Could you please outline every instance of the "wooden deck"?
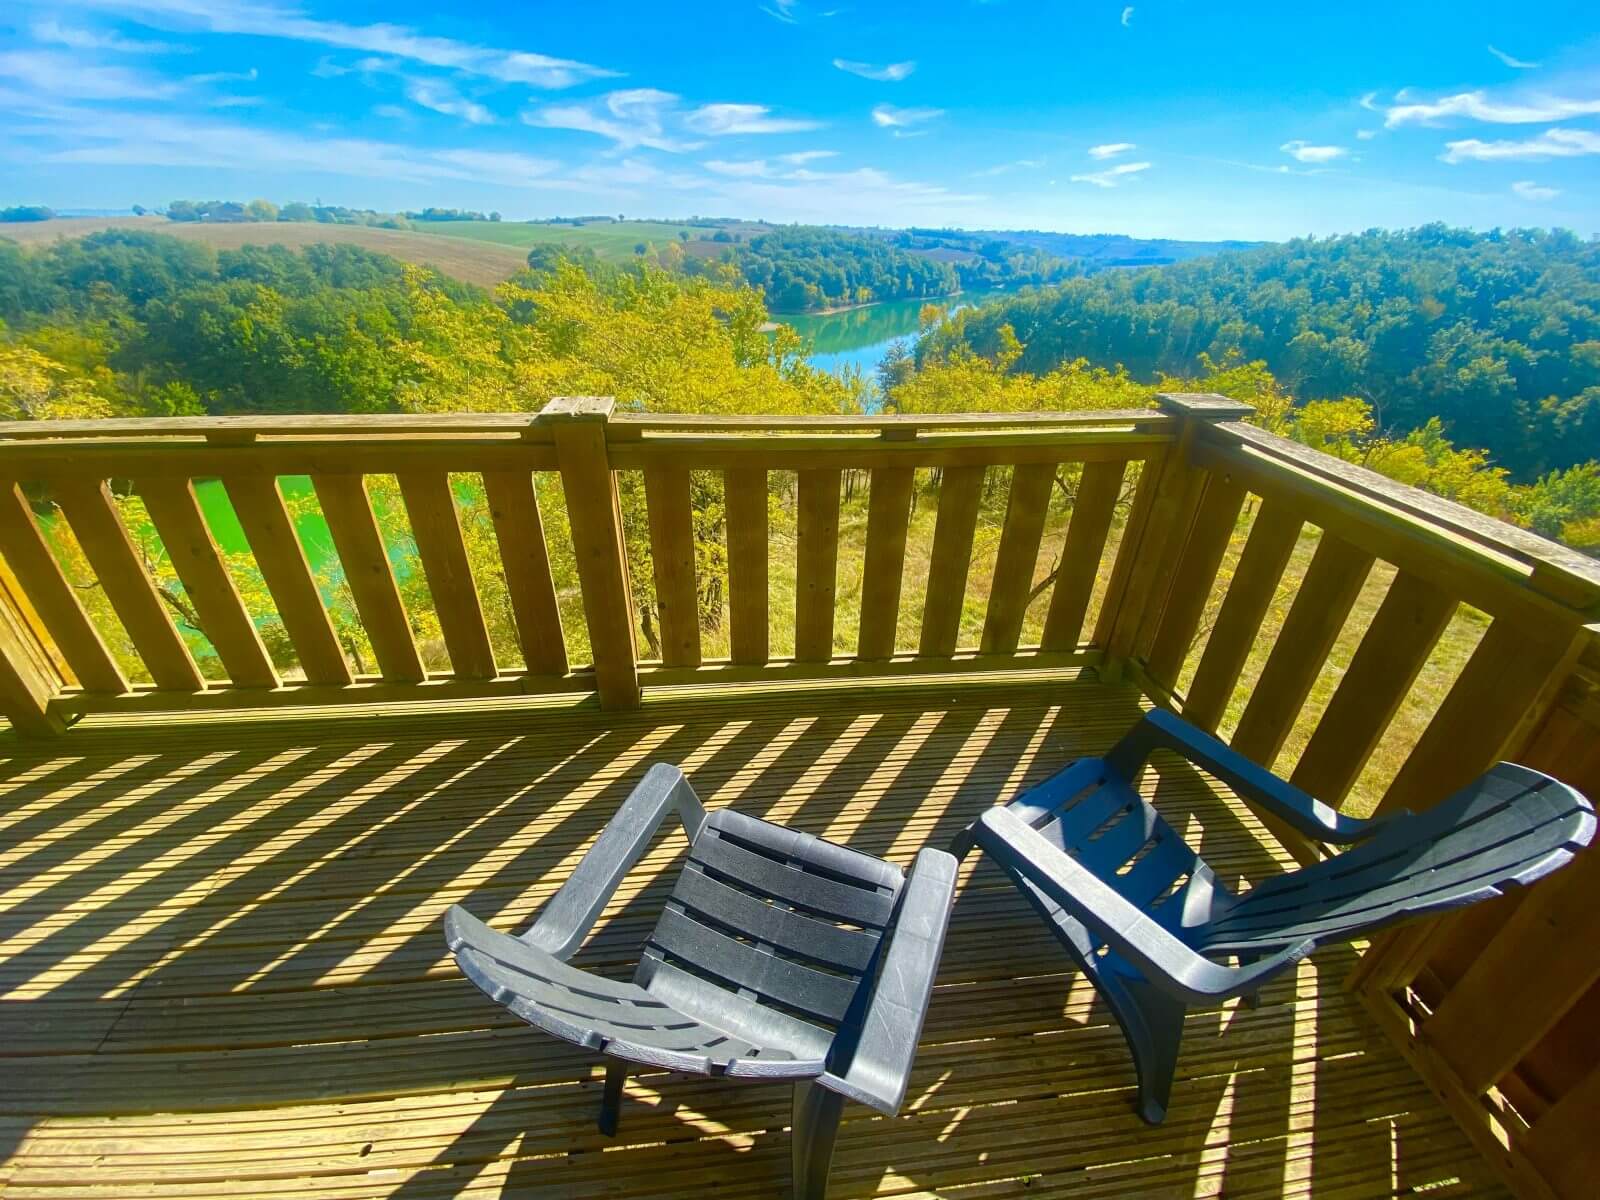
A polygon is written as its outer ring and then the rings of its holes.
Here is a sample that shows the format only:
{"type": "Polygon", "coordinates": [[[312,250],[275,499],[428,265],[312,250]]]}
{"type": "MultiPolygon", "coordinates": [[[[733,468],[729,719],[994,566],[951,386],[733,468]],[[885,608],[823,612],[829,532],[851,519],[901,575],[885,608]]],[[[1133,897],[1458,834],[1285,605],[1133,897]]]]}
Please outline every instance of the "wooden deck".
{"type": "MultiPolygon", "coordinates": [[[[517,1023],[461,979],[444,953],[439,918],[454,901],[504,927],[522,927],[651,761],[679,762],[703,796],[907,863],[921,843],[942,844],[985,806],[1113,739],[1139,711],[1136,691],[1035,673],[1035,679],[669,696],[619,716],[558,699],[535,707],[484,702],[429,714],[301,714],[264,720],[117,719],[49,744],[0,741],[0,1192],[9,1197],[332,1197],[782,1195],[788,1183],[787,1088],[646,1076],[631,1081],[617,1139],[597,1134],[597,1061],[517,1023]]],[[[1257,1010],[1234,1005],[1193,1015],[1168,1123],[1152,1131],[1132,1114],[1133,1071],[1118,1029],[997,872],[982,865],[965,878],[905,1114],[893,1121],[850,1105],[833,1172],[833,1196],[1502,1196],[1465,1136],[1343,989],[1354,952],[1327,950],[1269,988],[1257,1010]]],[[[1259,878],[1289,861],[1247,814],[1192,773],[1165,763],[1146,780],[1161,807],[1227,877],[1259,878]]],[[[683,839],[675,834],[654,850],[578,960],[622,975],[651,921],[683,839]]]]}

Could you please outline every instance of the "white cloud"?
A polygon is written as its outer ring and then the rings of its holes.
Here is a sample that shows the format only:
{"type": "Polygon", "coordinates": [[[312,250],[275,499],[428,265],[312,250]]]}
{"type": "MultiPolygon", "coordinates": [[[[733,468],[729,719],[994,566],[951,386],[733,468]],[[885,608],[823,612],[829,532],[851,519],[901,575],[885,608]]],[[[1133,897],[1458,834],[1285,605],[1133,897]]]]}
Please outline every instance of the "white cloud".
{"type": "Polygon", "coordinates": [[[1410,123],[1429,124],[1446,118],[1459,117],[1495,124],[1518,124],[1547,122],[1600,113],[1600,99],[1576,99],[1556,97],[1543,97],[1521,102],[1491,100],[1485,91],[1474,91],[1441,98],[1435,102],[1395,103],[1385,110],[1385,127],[1393,128],[1410,123]]]}
{"type": "Polygon", "coordinates": [[[1137,148],[1136,144],[1124,142],[1097,145],[1092,147],[1088,151],[1089,156],[1097,160],[1105,160],[1121,156],[1137,148]]]}
{"type": "Polygon", "coordinates": [[[831,63],[838,69],[867,79],[882,82],[901,82],[912,74],[917,64],[913,61],[893,63],[880,67],[871,64],[836,58],[831,63]]]}
{"type": "Polygon", "coordinates": [[[772,177],[776,173],[768,161],[764,159],[735,161],[721,160],[709,160],[700,164],[706,169],[718,175],[740,178],[753,178],[772,177]]]}
{"type": "Polygon", "coordinates": [[[1102,171],[1071,176],[1069,181],[1077,183],[1086,183],[1103,188],[1112,188],[1117,186],[1127,178],[1149,169],[1153,165],[1148,162],[1132,162],[1117,165],[1102,171]]]}
{"type": "Polygon", "coordinates": [[[1546,131],[1537,137],[1520,141],[1505,140],[1490,142],[1474,139],[1448,142],[1441,161],[1454,164],[1466,161],[1526,161],[1600,154],[1600,134],[1582,130],[1554,128],[1546,131]]]}
{"type": "Polygon", "coordinates": [[[1312,145],[1301,139],[1295,139],[1283,144],[1280,149],[1302,163],[1324,163],[1348,156],[1348,150],[1342,147],[1330,145],[1312,145]]]}
{"type": "Polygon", "coordinates": [[[449,84],[431,80],[409,80],[406,86],[405,93],[408,99],[420,106],[445,115],[454,116],[475,125],[495,124],[495,117],[484,105],[460,96],[449,84]]]}
{"type": "Polygon", "coordinates": [[[185,77],[183,81],[186,85],[205,86],[229,82],[255,82],[260,75],[256,68],[252,68],[243,72],[216,72],[192,75],[185,77]]]}
{"type": "Polygon", "coordinates": [[[406,121],[410,119],[412,114],[402,106],[390,104],[383,104],[373,107],[373,115],[388,119],[406,121]]]}
{"type": "Polygon", "coordinates": [[[170,98],[181,90],[180,85],[171,81],[151,78],[138,72],[120,67],[88,64],[76,55],[44,50],[20,50],[0,53],[0,78],[12,79],[48,96],[76,100],[149,100],[170,98]]]}
{"type": "Polygon", "coordinates": [[[928,107],[899,107],[888,104],[879,104],[871,110],[871,118],[878,127],[900,129],[934,120],[945,114],[943,109],[928,107]]]}
{"type": "Polygon", "coordinates": [[[103,51],[127,54],[153,54],[186,53],[192,48],[163,42],[131,40],[116,33],[63,26],[52,18],[34,23],[29,29],[35,42],[46,44],[60,45],[80,51],[103,51]]]}
{"type": "Polygon", "coordinates": [[[1560,189],[1539,185],[1531,181],[1523,180],[1514,182],[1511,186],[1511,191],[1521,198],[1533,201],[1543,201],[1552,199],[1562,194],[1560,189]]]}
{"type": "Polygon", "coordinates": [[[743,134],[773,134],[809,131],[820,127],[817,121],[772,117],[769,107],[753,104],[715,103],[703,105],[684,116],[684,124],[696,132],[712,136],[743,134]]]}
{"type": "Polygon", "coordinates": [[[1508,67],[1521,70],[1536,69],[1542,64],[1535,62],[1520,60],[1502,51],[1491,44],[1487,46],[1488,52],[1508,67]]]}
{"type": "Polygon", "coordinates": [[[798,24],[798,18],[795,12],[797,5],[797,0],[773,0],[772,6],[762,6],[762,11],[783,22],[791,24],[798,24]]]}
{"type": "Polygon", "coordinates": [[[83,7],[136,15],[141,22],[166,27],[165,23],[217,33],[249,35],[296,41],[389,56],[538,88],[559,89],[592,79],[614,76],[616,72],[584,63],[530,52],[481,46],[447,38],[424,35],[409,27],[384,23],[359,25],[316,19],[296,10],[254,3],[249,0],[78,0],[83,7]]]}
{"type": "Polygon", "coordinates": [[[1362,129],[1356,131],[1355,136],[1358,140],[1371,140],[1377,137],[1377,131],[1370,129],[1362,129]]]}
{"type": "Polygon", "coordinates": [[[1044,165],[1044,161],[1039,159],[1020,159],[972,172],[972,177],[977,178],[995,177],[1016,170],[1025,170],[1036,169],[1044,165]]]}
{"type": "Polygon", "coordinates": [[[1120,19],[1121,25],[1125,27],[1129,26],[1135,10],[1133,6],[1128,6],[1123,8],[1120,19]]]}
{"type": "Polygon", "coordinates": [[[686,141],[668,135],[665,131],[664,117],[680,101],[677,95],[656,89],[640,88],[611,92],[596,102],[546,107],[522,115],[523,122],[530,125],[592,133],[612,140],[620,152],[645,147],[673,153],[682,153],[696,148],[703,143],[686,141]]]}
{"type": "Polygon", "coordinates": [[[837,156],[839,152],[832,150],[811,150],[787,153],[777,156],[777,160],[794,165],[803,165],[808,162],[837,156]]]}

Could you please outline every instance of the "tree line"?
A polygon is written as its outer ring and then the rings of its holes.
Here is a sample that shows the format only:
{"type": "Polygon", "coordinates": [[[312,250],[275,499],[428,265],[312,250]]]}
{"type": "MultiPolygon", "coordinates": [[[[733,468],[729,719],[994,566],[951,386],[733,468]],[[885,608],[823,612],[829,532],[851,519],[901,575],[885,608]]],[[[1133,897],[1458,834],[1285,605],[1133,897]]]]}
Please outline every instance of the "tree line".
{"type": "Polygon", "coordinates": [[[1416,429],[1435,417],[1457,443],[1489,448],[1496,462],[1522,481],[1587,460],[1600,448],[1600,244],[1563,231],[1517,230],[1481,234],[1433,225],[1411,230],[1294,241],[1155,269],[1095,273],[966,313],[925,344],[920,354],[940,353],[954,340],[990,356],[1000,348],[1002,328],[1010,328],[1023,347],[1014,369],[1040,373],[1079,358],[1123,366],[1140,381],[1199,371],[1203,355],[1259,360],[1294,394],[1308,400],[1362,399],[1382,428],[1416,429]]]}

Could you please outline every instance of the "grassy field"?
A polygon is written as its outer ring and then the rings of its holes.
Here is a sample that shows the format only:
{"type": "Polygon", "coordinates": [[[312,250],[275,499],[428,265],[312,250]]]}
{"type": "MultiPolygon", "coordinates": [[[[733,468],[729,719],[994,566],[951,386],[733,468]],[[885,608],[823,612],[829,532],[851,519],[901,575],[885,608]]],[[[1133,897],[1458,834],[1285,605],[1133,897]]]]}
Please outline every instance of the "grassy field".
{"type": "Polygon", "coordinates": [[[294,222],[223,224],[174,222],[158,216],[130,217],[105,218],[63,218],[44,222],[0,223],[0,235],[30,246],[65,238],[79,237],[109,229],[132,229],[183,237],[221,249],[277,244],[296,249],[319,243],[352,243],[405,261],[424,265],[461,280],[491,289],[526,265],[526,251],[485,240],[360,226],[294,222]]]}
{"type": "MultiPolygon", "coordinates": [[[[690,242],[702,241],[721,250],[725,244],[709,242],[713,229],[669,222],[641,221],[614,222],[600,221],[577,226],[569,224],[529,224],[510,222],[448,222],[418,223],[417,230],[432,236],[475,241],[527,250],[537,245],[560,244],[590,249],[603,261],[624,262],[635,258],[635,249],[641,242],[657,248],[669,242],[681,240],[680,234],[687,233],[690,242]]],[[[761,226],[728,226],[731,231],[749,234],[760,231],[761,226]]]]}

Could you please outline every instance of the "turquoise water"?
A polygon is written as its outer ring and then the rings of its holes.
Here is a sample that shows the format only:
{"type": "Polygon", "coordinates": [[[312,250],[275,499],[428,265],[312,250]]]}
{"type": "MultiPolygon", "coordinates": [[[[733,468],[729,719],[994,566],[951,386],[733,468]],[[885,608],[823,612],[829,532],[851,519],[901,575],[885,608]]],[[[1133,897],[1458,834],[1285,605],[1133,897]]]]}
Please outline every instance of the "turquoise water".
{"type": "MultiPolygon", "coordinates": [[[[870,378],[895,341],[913,342],[918,332],[921,309],[929,302],[923,299],[885,302],[829,314],[777,314],[774,319],[792,327],[813,344],[812,364],[837,373],[846,368],[855,368],[870,378]]],[[[1003,294],[999,292],[966,292],[957,297],[931,302],[954,308],[968,307],[1003,294]]]]}

